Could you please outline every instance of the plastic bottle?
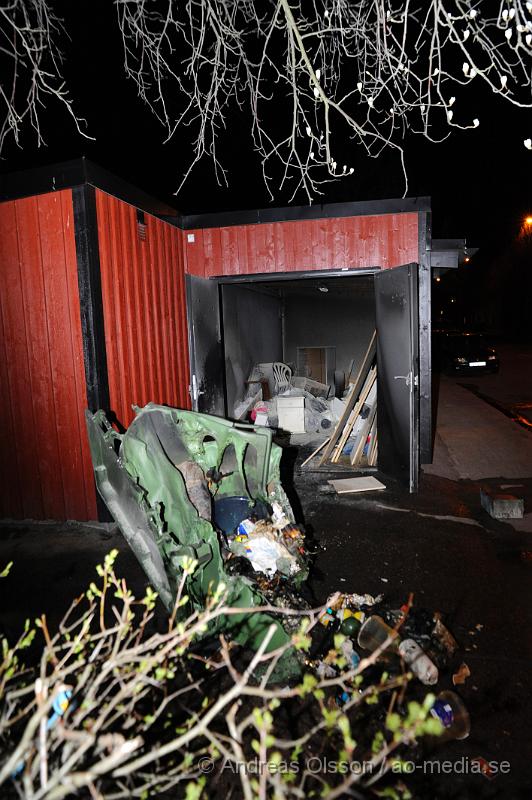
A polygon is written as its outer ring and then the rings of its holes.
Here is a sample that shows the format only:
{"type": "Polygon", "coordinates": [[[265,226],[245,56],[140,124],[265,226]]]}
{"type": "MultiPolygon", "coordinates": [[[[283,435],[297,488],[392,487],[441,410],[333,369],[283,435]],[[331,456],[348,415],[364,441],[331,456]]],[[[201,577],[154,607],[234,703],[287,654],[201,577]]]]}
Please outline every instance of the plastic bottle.
{"type": "MultiPolygon", "coordinates": [[[[371,652],[377,649],[391,636],[395,634],[394,630],[388,626],[380,616],[376,615],[372,615],[364,622],[360,629],[357,640],[360,647],[371,652]]],[[[395,649],[397,645],[395,640],[389,645],[391,649],[395,649]]]]}
{"type": "Polygon", "coordinates": [[[405,639],[398,645],[398,652],[416,677],[425,685],[432,685],[436,683],[439,677],[438,670],[432,661],[418,644],[412,639],[405,639]]]}
{"type": "Polygon", "coordinates": [[[340,626],[340,632],[346,636],[353,637],[359,633],[361,626],[361,622],[353,615],[345,617],[340,626]]]}
{"type": "Polygon", "coordinates": [[[470,719],[469,714],[464,704],[459,696],[451,691],[447,690],[438,694],[430,713],[442,723],[444,730],[441,736],[437,737],[437,741],[440,742],[452,739],[466,739],[470,732],[470,719]]]}

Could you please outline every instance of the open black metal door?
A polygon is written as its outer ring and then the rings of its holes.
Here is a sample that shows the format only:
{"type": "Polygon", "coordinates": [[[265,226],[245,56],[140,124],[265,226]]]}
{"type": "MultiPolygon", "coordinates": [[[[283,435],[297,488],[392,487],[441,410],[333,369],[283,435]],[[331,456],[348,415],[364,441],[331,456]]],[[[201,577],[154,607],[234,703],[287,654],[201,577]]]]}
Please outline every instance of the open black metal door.
{"type": "Polygon", "coordinates": [[[419,468],[419,427],[418,328],[418,264],[409,264],[401,267],[384,270],[375,275],[376,321],[377,332],[378,434],[378,461],[380,469],[408,485],[411,492],[417,491],[419,468]]]}
{"type": "Polygon", "coordinates": [[[193,410],[225,417],[224,374],[224,364],[221,332],[219,287],[218,282],[194,276],[186,275],[186,291],[191,383],[189,388],[193,410]]]}

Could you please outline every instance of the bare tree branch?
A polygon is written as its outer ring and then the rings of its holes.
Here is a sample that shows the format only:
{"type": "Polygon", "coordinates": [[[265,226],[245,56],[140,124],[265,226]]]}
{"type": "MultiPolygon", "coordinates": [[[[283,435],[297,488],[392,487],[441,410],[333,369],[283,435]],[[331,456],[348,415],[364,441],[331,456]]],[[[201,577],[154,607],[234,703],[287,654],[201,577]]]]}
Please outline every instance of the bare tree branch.
{"type": "Polygon", "coordinates": [[[395,150],[403,161],[403,143],[407,133],[417,133],[432,141],[441,141],[457,128],[464,130],[490,123],[473,116],[469,109],[471,92],[479,83],[518,108],[531,108],[532,6],[523,0],[448,0],[361,0],[352,3],[345,0],[266,0],[257,4],[248,0],[189,0],[185,4],[172,0],[116,0],[118,19],[124,43],[124,64],[127,75],[135,81],[139,94],[165,127],[168,140],[183,126],[189,128],[193,143],[193,157],[182,178],[180,189],[196,163],[206,156],[212,160],[220,183],[226,180],[218,145],[221,130],[240,122],[239,110],[248,116],[254,149],[261,159],[263,175],[272,195],[279,188],[288,187],[292,197],[302,190],[309,199],[319,193],[323,182],[356,172],[357,146],[375,158],[387,147],[395,150]],[[341,165],[336,152],[353,152],[347,163],[341,165]]]}
{"type": "Polygon", "coordinates": [[[66,34],[61,21],[54,13],[48,0],[4,0],[0,6],[0,62],[2,69],[0,84],[0,108],[2,112],[0,124],[0,153],[8,136],[13,136],[16,143],[20,145],[23,128],[28,125],[33,129],[39,146],[46,142],[41,125],[41,115],[47,105],[53,100],[58,101],[68,112],[78,132],[85,136],[83,119],[76,115],[63,75],[63,55],[58,43],[66,34]]]}

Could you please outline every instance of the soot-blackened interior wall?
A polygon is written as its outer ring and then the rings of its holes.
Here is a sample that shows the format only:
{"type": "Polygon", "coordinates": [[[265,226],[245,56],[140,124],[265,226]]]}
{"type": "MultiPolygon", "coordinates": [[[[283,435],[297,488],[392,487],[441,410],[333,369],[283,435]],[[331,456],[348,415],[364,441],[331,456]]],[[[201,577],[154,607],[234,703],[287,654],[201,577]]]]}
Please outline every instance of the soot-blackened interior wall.
{"type": "Polygon", "coordinates": [[[284,361],[297,363],[297,347],[334,347],[336,351],[336,363],[335,370],[345,372],[346,378],[352,361],[354,371],[360,366],[375,326],[375,307],[373,279],[370,275],[360,277],[322,281],[322,288],[328,288],[327,292],[320,291],[318,284],[304,286],[310,282],[300,282],[302,287],[285,290],[284,311],[284,361]]]}
{"type": "Polygon", "coordinates": [[[268,292],[235,284],[222,286],[223,320],[227,402],[227,413],[231,418],[235,404],[241,400],[246,389],[245,385],[254,364],[277,361],[282,361],[281,299],[268,292]]]}

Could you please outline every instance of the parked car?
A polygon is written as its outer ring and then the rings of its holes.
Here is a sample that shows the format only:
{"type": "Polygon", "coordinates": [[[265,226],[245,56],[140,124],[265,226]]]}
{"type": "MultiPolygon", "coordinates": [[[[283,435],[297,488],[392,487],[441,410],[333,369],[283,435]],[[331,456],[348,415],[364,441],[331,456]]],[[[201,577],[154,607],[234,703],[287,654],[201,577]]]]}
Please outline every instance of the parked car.
{"type": "Polygon", "coordinates": [[[499,358],[494,348],[490,346],[482,334],[462,332],[444,332],[438,331],[434,340],[435,364],[448,374],[486,372],[495,373],[499,372],[499,358]]]}

